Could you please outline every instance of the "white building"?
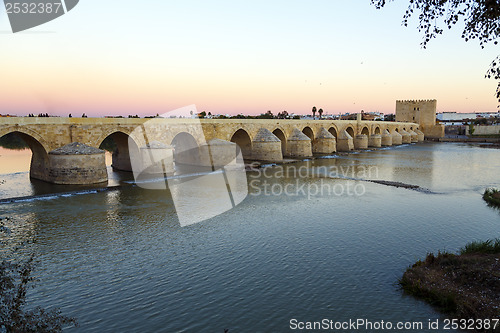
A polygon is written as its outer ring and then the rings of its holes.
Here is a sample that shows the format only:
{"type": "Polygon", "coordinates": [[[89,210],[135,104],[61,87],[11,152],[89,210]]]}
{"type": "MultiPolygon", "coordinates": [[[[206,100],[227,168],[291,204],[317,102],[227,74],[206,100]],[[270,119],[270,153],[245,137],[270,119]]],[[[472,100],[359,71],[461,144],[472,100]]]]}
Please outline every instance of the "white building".
{"type": "Polygon", "coordinates": [[[500,117],[500,112],[496,111],[494,112],[479,112],[467,113],[449,112],[445,112],[437,113],[437,119],[442,122],[450,122],[454,123],[457,122],[460,124],[467,119],[486,118],[490,118],[500,117]]]}

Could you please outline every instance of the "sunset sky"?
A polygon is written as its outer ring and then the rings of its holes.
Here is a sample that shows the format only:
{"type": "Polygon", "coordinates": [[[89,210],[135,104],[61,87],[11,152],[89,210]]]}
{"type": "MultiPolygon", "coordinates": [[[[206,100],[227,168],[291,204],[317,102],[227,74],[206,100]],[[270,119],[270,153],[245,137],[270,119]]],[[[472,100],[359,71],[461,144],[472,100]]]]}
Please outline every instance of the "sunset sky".
{"type": "Polygon", "coordinates": [[[163,113],[186,105],[195,104],[198,110],[220,114],[258,114],[271,110],[275,113],[286,110],[290,113],[309,114],[313,105],[324,109],[326,114],[366,111],[394,112],[396,99],[438,99],[438,111],[495,111],[498,104],[494,95],[497,82],[483,78],[490,62],[498,55],[500,48],[491,44],[482,50],[476,41],[466,42],[460,38],[461,28],[457,26],[429,44],[427,49],[420,48],[421,34],[416,30],[417,20],[412,20],[409,27],[400,26],[407,2],[390,2],[383,10],[378,10],[367,1],[314,0],[310,1],[281,0],[181,1],[114,1],[82,0],[74,9],[56,20],[24,32],[12,34],[4,6],[0,7],[0,113],[24,115],[41,112],[64,116],[70,113],[77,117],[84,112],[91,116],[163,113]]]}

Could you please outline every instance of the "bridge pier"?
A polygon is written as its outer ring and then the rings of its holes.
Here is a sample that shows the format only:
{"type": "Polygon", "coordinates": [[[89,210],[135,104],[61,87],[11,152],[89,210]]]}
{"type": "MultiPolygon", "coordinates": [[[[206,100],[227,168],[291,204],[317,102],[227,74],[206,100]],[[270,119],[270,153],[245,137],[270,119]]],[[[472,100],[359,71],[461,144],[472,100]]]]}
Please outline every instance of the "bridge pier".
{"type": "Polygon", "coordinates": [[[370,135],[369,138],[368,146],[370,147],[374,147],[379,148],[382,146],[382,136],[377,134],[372,134],[374,135],[370,135]]]}
{"type": "Polygon", "coordinates": [[[213,167],[217,168],[222,167],[229,165],[235,165],[237,161],[238,153],[237,146],[235,143],[220,139],[213,139],[204,144],[200,148],[200,153],[202,157],[202,163],[204,166],[213,167]]]}
{"type": "Polygon", "coordinates": [[[47,181],[47,176],[49,172],[50,168],[50,163],[49,156],[42,157],[38,157],[33,154],[31,159],[30,168],[30,178],[32,178],[47,181]]]}
{"type": "Polygon", "coordinates": [[[313,149],[313,153],[324,154],[329,154],[335,152],[336,152],[336,140],[334,136],[324,128],[322,128],[316,137],[316,139],[314,140],[312,145],[313,149]]]}
{"type": "Polygon", "coordinates": [[[425,137],[423,132],[418,129],[414,132],[416,132],[418,137],[418,141],[420,142],[424,141],[425,137]]]}
{"type": "Polygon", "coordinates": [[[355,136],[354,141],[354,148],[357,149],[367,149],[368,147],[368,136],[364,134],[359,134],[355,136]]]}
{"type": "Polygon", "coordinates": [[[117,149],[112,155],[112,165],[111,165],[114,170],[130,172],[132,171],[132,168],[130,160],[130,155],[126,152],[119,152],[117,149]]]}
{"type": "Polygon", "coordinates": [[[384,130],[382,136],[381,141],[381,145],[384,146],[392,146],[393,142],[392,141],[392,137],[388,130],[384,130]]]}
{"type": "Polygon", "coordinates": [[[49,152],[50,167],[49,171],[42,180],[57,184],[77,184],[77,185],[107,182],[108,178],[106,168],[104,151],[96,148],[90,147],[84,144],[75,142],[49,152]]]}
{"type": "Polygon", "coordinates": [[[122,171],[132,172],[132,166],[131,164],[128,137],[123,134],[118,135],[113,135],[113,140],[116,144],[116,148],[112,154],[112,165],[113,169],[117,170],[122,171]]]}
{"type": "Polygon", "coordinates": [[[418,137],[417,133],[416,133],[412,130],[410,130],[409,133],[411,137],[411,142],[413,143],[417,143],[418,141],[418,137]]]}
{"type": "Polygon", "coordinates": [[[346,130],[342,130],[339,134],[337,140],[337,151],[344,151],[342,152],[352,151],[354,148],[354,144],[353,139],[346,130]]]}
{"type": "Polygon", "coordinates": [[[400,145],[404,142],[402,140],[402,136],[399,132],[395,131],[394,132],[392,135],[392,144],[395,145],[400,145]]]}
{"type": "Polygon", "coordinates": [[[297,157],[301,158],[308,157],[313,157],[312,150],[311,139],[306,135],[296,128],[294,128],[292,133],[289,137],[287,141],[287,156],[292,157],[297,157]]]}
{"type": "Polygon", "coordinates": [[[254,138],[252,142],[252,148],[251,159],[255,160],[271,162],[279,162],[283,161],[283,156],[281,148],[281,140],[273,134],[268,130],[263,128],[260,128],[257,134],[254,138]]]}
{"type": "Polygon", "coordinates": [[[401,132],[402,138],[402,143],[404,144],[408,144],[412,143],[411,139],[411,135],[407,131],[403,129],[401,132]]]}
{"type": "Polygon", "coordinates": [[[162,143],[157,141],[154,141],[140,148],[140,155],[143,172],[147,175],[158,175],[173,174],[175,170],[174,168],[174,164],[173,147],[162,143]]]}

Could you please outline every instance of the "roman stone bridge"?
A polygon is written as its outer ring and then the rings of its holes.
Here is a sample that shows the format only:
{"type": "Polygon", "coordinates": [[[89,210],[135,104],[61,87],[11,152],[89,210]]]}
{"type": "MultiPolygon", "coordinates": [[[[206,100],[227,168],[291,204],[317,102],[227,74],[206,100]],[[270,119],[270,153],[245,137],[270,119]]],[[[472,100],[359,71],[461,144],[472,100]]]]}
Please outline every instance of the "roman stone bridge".
{"type": "MultiPolygon", "coordinates": [[[[239,146],[244,159],[271,162],[281,162],[285,158],[306,158],[318,154],[330,154],[337,151],[345,151],[418,142],[424,140],[424,135],[415,123],[366,121],[328,120],[234,119],[174,119],[152,118],[147,119],[131,118],[83,118],[5,117],[0,119],[0,137],[10,133],[16,133],[28,144],[32,151],[30,177],[60,184],[87,184],[107,181],[107,176],[103,152],[98,149],[106,138],[114,141],[116,147],[113,153],[113,168],[125,171],[132,171],[134,162],[143,159],[168,161],[169,166],[163,165],[163,172],[170,173],[180,164],[226,165],[234,154],[227,154],[228,149],[233,152],[239,146]]],[[[151,163],[147,163],[143,168],[151,167],[151,163]]]]}

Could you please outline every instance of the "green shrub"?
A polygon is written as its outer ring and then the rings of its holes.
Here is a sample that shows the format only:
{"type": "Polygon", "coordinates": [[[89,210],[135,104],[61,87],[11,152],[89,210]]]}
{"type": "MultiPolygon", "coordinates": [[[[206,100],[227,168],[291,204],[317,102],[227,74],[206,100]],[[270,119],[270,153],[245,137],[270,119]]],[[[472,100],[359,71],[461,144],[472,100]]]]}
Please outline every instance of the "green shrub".
{"type": "Polygon", "coordinates": [[[500,253],[500,238],[496,238],[498,239],[483,241],[477,241],[469,243],[464,247],[460,250],[460,254],[496,254],[500,253]]]}
{"type": "Polygon", "coordinates": [[[500,207],[500,192],[498,189],[488,188],[484,191],[483,198],[488,204],[495,206],[500,207]]]}
{"type": "Polygon", "coordinates": [[[469,135],[473,135],[475,130],[474,128],[474,124],[472,123],[470,123],[469,126],[469,135]]]}

